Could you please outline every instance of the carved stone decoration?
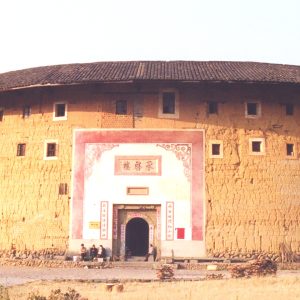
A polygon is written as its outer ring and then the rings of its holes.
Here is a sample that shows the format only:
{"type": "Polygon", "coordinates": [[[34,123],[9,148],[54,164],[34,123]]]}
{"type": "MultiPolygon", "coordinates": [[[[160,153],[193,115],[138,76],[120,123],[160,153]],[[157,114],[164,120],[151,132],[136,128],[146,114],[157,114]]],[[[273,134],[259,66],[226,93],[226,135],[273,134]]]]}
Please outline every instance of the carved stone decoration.
{"type": "Polygon", "coordinates": [[[178,160],[182,161],[184,169],[184,173],[190,183],[191,181],[191,159],[192,147],[190,143],[182,144],[164,143],[166,144],[157,144],[158,147],[161,147],[167,151],[172,151],[175,155],[178,160]]]}
{"type": "Polygon", "coordinates": [[[101,156],[104,151],[107,151],[119,146],[119,144],[105,143],[87,143],[85,146],[85,178],[89,177],[92,173],[92,168],[94,163],[99,160],[101,156]]]}

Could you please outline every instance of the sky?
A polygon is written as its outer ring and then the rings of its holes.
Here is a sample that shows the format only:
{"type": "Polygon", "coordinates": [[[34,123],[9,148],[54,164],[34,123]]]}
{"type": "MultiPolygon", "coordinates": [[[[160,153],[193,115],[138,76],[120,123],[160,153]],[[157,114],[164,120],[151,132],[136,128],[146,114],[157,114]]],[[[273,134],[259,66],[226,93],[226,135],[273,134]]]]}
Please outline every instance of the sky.
{"type": "Polygon", "coordinates": [[[49,65],[106,61],[145,60],[252,61],[285,64],[300,65],[300,0],[0,0],[0,73],[27,68],[49,65]]]}

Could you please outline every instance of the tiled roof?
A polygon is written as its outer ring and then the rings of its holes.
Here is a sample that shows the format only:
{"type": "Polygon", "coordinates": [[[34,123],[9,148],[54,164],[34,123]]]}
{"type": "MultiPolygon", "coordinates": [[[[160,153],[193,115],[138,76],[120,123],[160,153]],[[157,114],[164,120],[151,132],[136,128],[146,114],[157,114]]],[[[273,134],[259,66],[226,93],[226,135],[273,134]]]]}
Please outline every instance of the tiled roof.
{"type": "Polygon", "coordinates": [[[275,83],[285,83],[300,84],[300,66],[249,62],[199,61],[125,61],[123,62],[102,62],[79,64],[73,64],[46,66],[15,71],[0,74],[0,91],[4,91],[12,89],[40,85],[73,84],[83,84],[95,82],[126,81],[161,80],[188,81],[194,81],[199,82],[203,81],[242,82],[275,83]]]}

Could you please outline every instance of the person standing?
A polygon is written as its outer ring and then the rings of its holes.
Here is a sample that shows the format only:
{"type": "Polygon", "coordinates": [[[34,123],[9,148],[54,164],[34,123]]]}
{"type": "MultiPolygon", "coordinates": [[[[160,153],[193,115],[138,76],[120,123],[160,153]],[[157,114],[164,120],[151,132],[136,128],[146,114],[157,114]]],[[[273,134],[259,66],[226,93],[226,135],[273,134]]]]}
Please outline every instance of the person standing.
{"type": "Polygon", "coordinates": [[[155,247],[152,245],[154,244],[150,244],[148,253],[146,254],[145,261],[148,261],[149,257],[149,256],[153,255],[153,259],[154,261],[156,260],[156,256],[155,252],[156,254],[155,247]]]}

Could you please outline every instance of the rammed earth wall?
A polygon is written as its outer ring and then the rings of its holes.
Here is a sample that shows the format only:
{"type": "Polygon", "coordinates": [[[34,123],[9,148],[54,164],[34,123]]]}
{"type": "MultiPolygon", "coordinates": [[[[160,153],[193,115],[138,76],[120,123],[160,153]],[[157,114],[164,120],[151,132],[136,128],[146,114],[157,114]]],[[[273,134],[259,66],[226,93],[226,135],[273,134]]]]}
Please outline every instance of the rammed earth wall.
{"type": "Polygon", "coordinates": [[[300,162],[299,158],[300,144],[300,88],[286,85],[228,84],[157,83],[146,82],[137,84],[112,84],[76,86],[39,87],[0,93],[0,106],[4,111],[3,119],[0,123],[0,248],[7,249],[14,243],[18,249],[41,249],[53,246],[62,250],[68,248],[69,230],[72,163],[72,146],[73,130],[79,128],[135,128],[147,130],[148,128],[203,129],[205,133],[205,240],[207,253],[230,250],[245,252],[254,250],[259,251],[278,252],[282,242],[294,252],[300,251],[300,162]],[[179,92],[179,119],[158,118],[159,89],[168,87],[176,88],[179,92]],[[58,101],[67,101],[67,120],[53,121],[53,103],[58,101]],[[58,157],[54,160],[44,160],[44,144],[46,140],[55,140],[58,144],[58,157]],[[256,118],[245,118],[245,101],[258,101],[261,105],[261,116],[256,118]],[[261,155],[251,155],[248,140],[252,138],[265,139],[265,152],[261,155]],[[223,158],[211,158],[209,143],[216,140],[223,142],[223,158]],[[127,115],[115,115],[115,104],[116,100],[128,100],[127,115]],[[218,114],[208,114],[207,101],[218,101],[218,114]],[[26,143],[26,156],[16,157],[18,143],[26,143]],[[287,116],[285,110],[285,103],[294,103],[294,115],[287,116]],[[22,118],[22,108],[26,105],[31,105],[31,115],[27,118],[22,118]],[[294,144],[294,152],[291,158],[286,156],[286,143],[294,144]],[[68,190],[66,195],[59,195],[59,183],[67,183],[68,190]]]}

